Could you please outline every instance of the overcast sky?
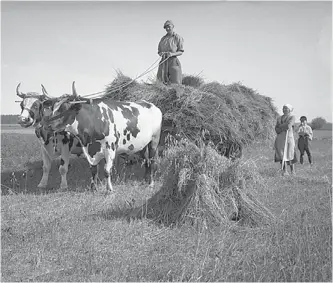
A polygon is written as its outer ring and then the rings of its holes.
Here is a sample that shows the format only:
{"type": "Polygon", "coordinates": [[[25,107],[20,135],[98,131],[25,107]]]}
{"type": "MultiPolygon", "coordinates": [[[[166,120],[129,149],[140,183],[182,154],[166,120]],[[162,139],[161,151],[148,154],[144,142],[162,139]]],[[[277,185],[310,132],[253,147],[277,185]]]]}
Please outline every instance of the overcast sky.
{"type": "MultiPolygon", "coordinates": [[[[143,2],[1,2],[1,66],[2,72],[1,95],[1,114],[19,114],[20,109],[15,94],[16,85],[20,82],[22,92],[34,91],[41,92],[40,83],[44,84],[50,95],[57,96],[71,91],[71,82],[75,79],[77,90],[81,95],[100,91],[115,78],[116,70],[121,70],[124,74],[133,78],[139,75],[158,59],[157,46],[160,39],[165,33],[162,25],[168,18],[174,22],[176,32],[184,38],[184,53],[180,58],[184,74],[200,74],[207,82],[216,81],[227,84],[239,81],[263,95],[271,97],[281,113],[283,104],[292,103],[297,120],[302,115],[306,115],[310,119],[320,116],[332,122],[331,67],[332,18],[332,2],[143,2]]],[[[156,69],[142,79],[155,76],[156,69]]]]}

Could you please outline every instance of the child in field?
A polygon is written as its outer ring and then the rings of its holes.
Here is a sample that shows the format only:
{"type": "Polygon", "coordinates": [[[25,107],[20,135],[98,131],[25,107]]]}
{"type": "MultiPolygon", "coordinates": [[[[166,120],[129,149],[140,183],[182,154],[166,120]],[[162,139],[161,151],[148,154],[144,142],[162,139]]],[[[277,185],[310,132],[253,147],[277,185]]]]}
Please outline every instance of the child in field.
{"type": "Polygon", "coordinates": [[[307,119],[304,115],[300,117],[301,125],[299,126],[298,133],[298,137],[299,135],[298,142],[298,148],[300,152],[300,163],[303,164],[303,160],[304,150],[307,154],[308,158],[310,164],[312,164],[312,158],[310,150],[310,141],[311,141],[313,137],[313,133],[312,128],[308,125],[307,124],[307,119]]]}

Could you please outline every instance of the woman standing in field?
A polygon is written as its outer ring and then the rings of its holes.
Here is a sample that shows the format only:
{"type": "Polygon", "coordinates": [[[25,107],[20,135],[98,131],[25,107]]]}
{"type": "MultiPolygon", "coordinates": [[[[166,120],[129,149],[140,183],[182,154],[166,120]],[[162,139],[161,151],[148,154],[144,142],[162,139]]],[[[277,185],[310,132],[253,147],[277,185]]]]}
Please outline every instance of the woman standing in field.
{"type": "Polygon", "coordinates": [[[183,39],[180,35],[176,34],[173,30],[174,26],[171,20],[167,20],[164,25],[164,29],[166,30],[167,34],[161,38],[158,47],[158,53],[162,58],[161,62],[165,62],[161,64],[160,63],[157,74],[157,79],[162,82],[166,84],[174,83],[177,84],[182,84],[182,71],[180,62],[177,57],[182,55],[184,51],[183,46],[183,39]]]}
{"type": "Polygon", "coordinates": [[[293,135],[295,120],[295,116],[291,115],[293,108],[290,104],[285,104],[283,107],[283,115],[278,118],[276,123],[275,130],[277,134],[274,145],[275,151],[275,162],[280,162],[282,165],[283,175],[288,175],[287,169],[287,165],[289,165],[292,174],[296,174],[295,173],[294,165],[297,161],[295,146],[294,133],[293,135]]]}

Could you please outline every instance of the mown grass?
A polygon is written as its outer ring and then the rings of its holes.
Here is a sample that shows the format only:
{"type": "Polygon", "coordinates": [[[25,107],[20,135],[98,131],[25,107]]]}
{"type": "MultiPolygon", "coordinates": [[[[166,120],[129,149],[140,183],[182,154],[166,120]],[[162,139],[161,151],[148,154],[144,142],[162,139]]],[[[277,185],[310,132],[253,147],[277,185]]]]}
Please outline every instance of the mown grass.
{"type": "Polygon", "coordinates": [[[158,185],[152,190],[137,180],[115,185],[115,194],[106,196],[102,191],[94,194],[81,190],[43,194],[17,194],[2,196],[1,201],[1,265],[2,281],[293,281],[332,282],[332,208],[332,152],[331,141],[323,139],[313,141],[314,166],[304,165],[297,165],[297,175],[293,177],[281,177],[278,164],[274,164],[272,145],[259,145],[245,149],[243,158],[255,166],[263,178],[265,186],[258,191],[256,198],[272,210],[277,219],[271,226],[252,228],[237,224],[208,229],[204,226],[195,226],[167,227],[157,224],[151,219],[131,219],[127,217],[131,207],[139,206],[159,189],[158,185]]]}

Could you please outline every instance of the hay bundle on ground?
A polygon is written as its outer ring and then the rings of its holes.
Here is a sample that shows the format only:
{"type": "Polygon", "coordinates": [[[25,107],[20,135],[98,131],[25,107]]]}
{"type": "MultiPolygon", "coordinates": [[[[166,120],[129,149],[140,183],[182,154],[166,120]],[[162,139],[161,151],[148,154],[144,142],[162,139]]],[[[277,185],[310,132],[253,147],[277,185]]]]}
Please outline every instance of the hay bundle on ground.
{"type": "Polygon", "coordinates": [[[273,216],[260,202],[256,201],[252,194],[255,186],[262,185],[259,174],[254,168],[248,167],[236,162],[232,162],[228,159],[220,155],[212,147],[203,145],[199,147],[193,143],[188,141],[178,142],[166,150],[166,154],[164,158],[160,160],[161,163],[159,167],[163,168],[162,175],[162,186],[160,190],[141,207],[131,214],[136,217],[145,217],[169,225],[187,222],[200,224],[204,222],[207,225],[215,224],[215,225],[231,223],[232,217],[234,220],[239,219],[244,223],[254,225],[267,224],[272,220],[273,216]]]}
{"type": "Polygon", "coordinates": [[[224,155],[228,156],[240,150],[242,146],[251,144],[255,140],[265,140],[274,136],[274,125],[277,113],[270,98],[260,95],[251,89],[239,84],[225,85],[215,82],[207,84],[200,82],[194,87],[182,85],[176,85],[168,86],[158,83],[149,84],[133,82],[131,84],[132,79],[119,73],[117,78],[106,88],[106,95],[117,100],[126,100],[135,101],[143,99],[151,102],[161,109],[163,116],[163,130],[164,134],[169,132],[173,134],[178,133],[182,138],[186,138],[193,141],[204,139],[212,141],[218,151],[224,155]]]}

